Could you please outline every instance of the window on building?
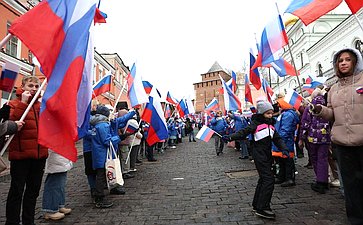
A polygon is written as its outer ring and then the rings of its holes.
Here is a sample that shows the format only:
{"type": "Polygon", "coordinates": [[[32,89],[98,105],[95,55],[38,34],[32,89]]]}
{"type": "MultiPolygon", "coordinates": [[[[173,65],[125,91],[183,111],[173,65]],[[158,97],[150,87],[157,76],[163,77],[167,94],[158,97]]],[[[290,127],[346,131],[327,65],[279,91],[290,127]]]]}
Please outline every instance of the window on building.
{"type": "Polygon", "coordinates": [[[323,68],[320,62],[317,67],[318,67],[318,77],[322,77],[323,75],[323,68]]]}
{"type": "Polygon", "coordinates": [[[206,84],[207,88],[209,85],[207,81],[206,84]]]}
{"type": "Polygon", "coordinates": [[[215,84],[218,85],[218,80],[217,81],[216,79],[215,84]]]}
{"type": "Polygon", "coordinates": [[[301,66],[301,68],[304,67],[303,53],[302,51],[300,54],[301,66]]]}
{"type": "MultiPolygon", "coordinates": [[[[6,45],[6,50],[5,48],[6,53],[12,56],[17,57],[18,40],[15,36],[12,36],[6,45]]],[[[7,31],[10,28],[11,24],[10,22],[7,22],[7,31]]]]}
{"type": "Polygon", "coordinates": [[[363,42],[360,40],[356,40],[354,45],[355,49],[357,49],[362,55],[363,53],[363,42]]]}

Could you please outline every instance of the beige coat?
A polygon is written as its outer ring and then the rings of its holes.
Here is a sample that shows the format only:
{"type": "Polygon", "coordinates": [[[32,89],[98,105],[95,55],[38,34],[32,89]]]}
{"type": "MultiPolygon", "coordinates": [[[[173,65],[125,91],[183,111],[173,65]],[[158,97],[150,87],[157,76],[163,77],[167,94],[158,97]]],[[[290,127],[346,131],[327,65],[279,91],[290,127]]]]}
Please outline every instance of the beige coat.
{"type": "MultiPolygon", "coordinates": [[[[363,146],[363,94],[358,94],[356,91],[357,88],[363,88],[363,64],[362,57],[358,51],[352,49],[357,56],[357,65],[355,69],[355,74],[352,76],[339,79],[337,83],[332,86],[328,94],[327,107],[323,106],[322,110],[318,115],[322,116],[323,118],[334,122],[332,127],[331,136],[332,142],[339,145],[348,146],[363,146]]],[[[335,63],[338,52],[334,57],[333,63],[334,61],[335,63]]]]}

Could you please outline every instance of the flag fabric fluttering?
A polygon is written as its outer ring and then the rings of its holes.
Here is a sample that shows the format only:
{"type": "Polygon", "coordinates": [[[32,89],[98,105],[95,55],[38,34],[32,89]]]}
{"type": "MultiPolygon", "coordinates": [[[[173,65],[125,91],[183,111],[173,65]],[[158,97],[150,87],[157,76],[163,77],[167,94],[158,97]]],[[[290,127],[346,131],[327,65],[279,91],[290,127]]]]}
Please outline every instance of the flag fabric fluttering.
{"type": "Polygon", "coordinates": [[[138,75],[136,71],[136,64],[134,63],[127,77],[128,92],[128,96],[132,107],[148,102],[148,96],[144,88],[141,76],[138,75]]]}
{"type": "Polygon", "coordinates": [[[317,87],[324,84],[327,79],[327,77],[314,77],[310,75],[309,75],[307,79],[306,80],[305,85],[304,83],[302,89],[306,91],[311,94],[317,87]]]}
{"type": "Polygon", "coordinates": [[[237,76],[235,72],[233,70],[231,74],[232,78],[231,79],[231,90],[234,92],[232,93],[236,93],[237,89],[237,76]]]}
{"type": "Polygon", "coordinates": [[[170,103],[170,104],[177,105],[179,101],[173,97],[172,96],[169,91],[167,92],[166,101],[170,103]]]}
{"type": "Polygon", "coordinates": [[[102,93],[109,92],[111,88],[111,78],[112,78],[111,74],[107,74],[109,75],[106,75],[97,82],[93,87],[93,98],[94,98],[102,94],[102,93]]]}
{"type": "Polygon", "coordinates": [[[215,98],[213,98],[209,104],[205,107],[204,111],[213,111],[219,109],[219,107],[218,100],[215,98]]]}
{"type": "Polygon", "coordinates": [[[96,8],[98,0],[82,1],[67,1],[50,0],[43,1],[13,22],[9,30],[11,34],[18,37],[29,49],[37,58],[44,74],[48,80],[47,88],[42,98],[42,104],[39,119],[39,124],[38,143],[53,150],[59,154],[73,161],[77,161],[77,150],[75,147],[75,142],[79,137],[79,128],[84,127],[87,118],[88,107],[91,101],[92,95],[92,86],[93,52],[92,31],[96,8]]]}
{"type": "Polygon", "coordinates": [[[170,105],[168,103],[164,103],[166,104],[165,107],[164,117],[167,118],[169,118],[171,116],[171,112],[170,105]]]}
{"type": "Polygon", "coordinates": [[[250,80],[249,82],[248,76],[249,75],[245,74],[245,101],[247,102],[251,102],[249,103],[253,104],[252,94],[250,84],[250,80]]]}
{"type": "Polygon", "coordinates": [[[271,104],[272,102],[272,97],[274,93],[273,89],[270,87],[266,79],[262,78],[262,87],[265,93],[266,93],[267,99],[271,104]]]}
{"type": "MultiPolygon", "coordinates": [[[[289,63],[284,59],[283,58],[279,58],[279,59],[270,63],[270,64],[278,75],[278,76],[283,77],[287,75],[294,76],[296,76],[295,68],[289,63]]],[[[299,75],[299,72],[298,73],[299,75]]]]}
{"type": "Polygon", "coordinates": [[[341,4],[342,0],[293,0],[290,4],[285,11],[286,13],[290,13],[300,18],[301,20],[306,26],[317,19],[323,15],[324,15],[329,12],[335,8],[340,4],[341,4]]]}
{"type": "Polygon", "coordinates": [[[16,79],[18,74],[20,70],[20,66],[10,62],[6,62],[2,69],[2,71],[0,79],[0,90],[6,91],[7,92],[11,92],[15,84],[16,79]]]}
{"type": "Polygon", "coordinates": [[[258,51],[258,55],[255,63],[252,67],[252,69],[259,67],[264,66],[280,58],[278,55],[279,51],[286,45],[288,44],[288,38],[281,17],[276,10],[276,14],[271,21],[267,24],[262,33],[261,40],[258,51]]]}
{"type": "Polygon", "coordinates": [[[194,106],[190,98],[191,97],[187,97],[185,100],[185,101],[188,111],[189,114],[194,114],[195,112],[194,106]]]}
{"type": "Polygon", "coordinates": [[[100,8],[96,8],[95,18],[94,19],[94,23],[106,23],[107,14],[103,12],[100,10],[98,9],[100,8]]]}
{"type": "Polygon", "coordinates": [[[302,101],[303,101],[303,97],[293,90],[289,90],[287,94],[285,95],[284,100],[286,102],[291,105],[291,106],[297,110],[298,110],[300,106],[302,101]]]}
{"type": "Polygon", "coordinates": [[[149,95],[149,99],[142,114],[141,119],[148,123],[149,127],[147,133],[146,142],[147,142],[149,146],[151,146],[156,143],[167,139],[168,137],[168,132],[166,123],[161,104],[160,102],[161,100],[157,92],[154,87],[149,95]]]}
{"type": "Polygon", "coordinates": [[[258,91],[261,87],[261,80],[259,72],[257,68],[252,69],[252,68],[256,61],[255,56],[254,57],[253,52],[251,48],[249,53],[250,59],[250,63],[249,78],[251,82],[258,91]]]}
{"type": "Polygon", "coordinates": [[[197,138],[203,141],[208,142],[209,142],[209,141],[215,132],[215,131],[209,128],[208,126],[204,125],[203,125],[201,129],[198,132],[196,136],[196,138],[197,138]]]}
{"type": "Polygon", "coordinates": [[[232,110],[234,111],[237,110],[241,109],[241,103],[237,96],[234,94],[232,90],[228,87],[224,81],[221,76],[219,76],[222,83],[222,85],[224,92],[224,100],[225,110],[229,111],[232,110]]]}
{"type": "Polygon", "coordinates": [[[354,14],[360,10],[363,6],[363,1],[357,0],[345,0],[346,3],[350,9],[353,14],[354,14]]]}
{"type": "Polygon", "coordinates": [[[153,86],[150,82],[146,81],[142,81],[144,89],[145,89],[146,94],[150,94],[151,90],[152,90],[153,86]]]}
{"type": "Polygon", "coordinates": [[[181,99],[177,105],[176,107],[180,117],[183,117],[189,114],[188,108],[186,103],[185,100],[186,99],[181,99]]]}

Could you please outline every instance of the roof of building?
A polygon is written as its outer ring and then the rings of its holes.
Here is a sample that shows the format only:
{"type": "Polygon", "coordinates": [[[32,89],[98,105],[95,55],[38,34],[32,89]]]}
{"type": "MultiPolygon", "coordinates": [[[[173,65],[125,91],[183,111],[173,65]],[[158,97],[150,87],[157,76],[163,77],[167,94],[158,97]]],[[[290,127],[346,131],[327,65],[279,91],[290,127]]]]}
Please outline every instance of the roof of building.
{"type": "Polygon", "coordinates": [[[208,73],[210,73],[220,71],[224,71],[222,67],[221,67],[217,61],[216,61],[209,70],[208,73]]]}

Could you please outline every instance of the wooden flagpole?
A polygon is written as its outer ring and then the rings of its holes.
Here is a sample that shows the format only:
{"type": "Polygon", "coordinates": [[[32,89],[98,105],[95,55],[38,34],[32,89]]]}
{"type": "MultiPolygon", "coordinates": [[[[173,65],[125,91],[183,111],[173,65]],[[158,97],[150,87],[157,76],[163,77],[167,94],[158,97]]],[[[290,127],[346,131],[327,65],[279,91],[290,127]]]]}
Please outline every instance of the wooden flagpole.
{"type": "MultiPolygon", "coordinates": [[[[44,87],[47,82],[47,79],[45,78],[42,83],[40,87],[36,93],[35,94],[31,101],[27,107],[19,121],[24,121],[25,118],[28,113],[35,102],[36,101],[38,100],[38,96],[40,95],[41,91],[44,87]]],[[[10,143],[14,136],[14,135],[15,134],[11,135],[5,144],[0,153],[0,156],[2,156],[10,143]]]]}
{"type": "Polygon", "coordinates": [[[124,83],[121,89],[118,97],[113,108],[112,114],[115,113],[117,104],[118,103],[120,99],[124,89],[125,89],[127,83],[127,79],[125,79],[124,83]]]}

